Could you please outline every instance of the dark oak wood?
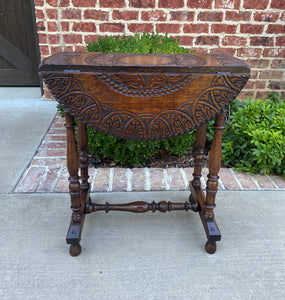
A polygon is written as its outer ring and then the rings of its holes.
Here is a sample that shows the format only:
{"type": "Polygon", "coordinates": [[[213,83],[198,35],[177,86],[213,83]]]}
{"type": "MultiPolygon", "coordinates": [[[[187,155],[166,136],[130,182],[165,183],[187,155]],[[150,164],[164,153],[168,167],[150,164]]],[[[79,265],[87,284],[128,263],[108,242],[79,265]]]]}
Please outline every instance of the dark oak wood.
{"type": "Polygon", "coordinates": [[[191,210],[199,213],[207,238],[205,249],[210,255],[216,251],[216,242],[222,238],[214,216],[215,200],[218,189],[218,174],[221,163],[221,151],[222,133],[225,113],[230,103],[239,94],[249,77],[250,69],[245,63],[235,58],[223,55],[181,54],[158,54],[152,55],[109,53],[62,53],[48,58],[41,64],[40,73],[49,89],[65,110],[68,143],[67,148],[67,162],[69,174],[72,216],[66,242],[70,244],[70,254],[75,256],[81,253],[80,241],[85,215],[92,212],[105,211],[123,211],[137,213],[152,211],[165,212],[175,210],[191,210]],[[88,165],[86,124],[99,131],[123,138],[137,140],[159,140],[183,134],[197,128],[196,151],[195,155],[193,179],[190,183],[190,193],[189,201],[178,203],[162,201],[158,203],[136,202],[121,204],[102,204],[92,203],[90,197],[90,186],[88,182],[88,165]],[[205,194],[202,189],[200,180],[203,165],[206,136],[206,124],[215,117],[215,131],[209,158],[209,172],[205,194]],[[75,137],[74,124],[74,117],[78,118],[78,145],[75,137]],[[80,178],[77,174],[80,168],[80,178]]]}

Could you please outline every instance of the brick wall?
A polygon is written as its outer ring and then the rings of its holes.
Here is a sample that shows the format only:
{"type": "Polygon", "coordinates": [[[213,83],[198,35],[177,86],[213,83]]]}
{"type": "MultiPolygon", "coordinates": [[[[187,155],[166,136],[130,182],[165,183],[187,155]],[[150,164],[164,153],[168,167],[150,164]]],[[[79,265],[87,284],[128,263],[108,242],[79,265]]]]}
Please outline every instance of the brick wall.
{"type": "Polygon", "coordinates": [[[83,51],[87,42],[94,40],[99,36],[123,34],[132,35],[137,32],[158,32],[163,33],[167,32],[172,35],[180,37],[180,45],[202,52],[227,53],[247,61],[252,70],[251,78],[239,98],[244,99],[248,96],[255,98],[260,98],[272,91],[278,92],[285,96],[285,0],[260,0],[256,1],[248,0],[34,0],[40,49],[42,59],[52,54],[64,51],[83,51]]]}

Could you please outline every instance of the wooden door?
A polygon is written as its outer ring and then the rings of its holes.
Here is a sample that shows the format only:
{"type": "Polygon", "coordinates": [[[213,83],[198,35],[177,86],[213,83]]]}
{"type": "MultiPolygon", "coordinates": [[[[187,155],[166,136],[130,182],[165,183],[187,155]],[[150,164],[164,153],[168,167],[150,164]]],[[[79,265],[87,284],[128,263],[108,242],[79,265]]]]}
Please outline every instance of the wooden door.
{"type": "Polygon", "coordinates": [[[33,0],[1,0],[0,3],[0,86],[39,86],[40,84],[38,73],[39,56],[36,35],[34,12],[33,11],[34,7],[33,0]]]}

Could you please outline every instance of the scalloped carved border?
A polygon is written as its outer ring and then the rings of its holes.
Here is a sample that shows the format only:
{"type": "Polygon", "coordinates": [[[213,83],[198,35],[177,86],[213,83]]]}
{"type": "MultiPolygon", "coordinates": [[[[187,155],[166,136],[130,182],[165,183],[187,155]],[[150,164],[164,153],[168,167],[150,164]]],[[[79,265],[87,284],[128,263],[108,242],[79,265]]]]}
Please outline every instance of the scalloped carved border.
{"type": "Polygon", "coordinates": [[[209,88],[202,91],[195,99],[182,104],[174,110],[165,110],[157,114],[148,113],[136,114],[129,111],[118,111],[109,105],[100,103],[97,97],[84,90],[84,86],[71,74],[45,74],[45,81],[48,87],[59,103],[69,110],[69,112],[90,126],[99,131],[126,139],[143,140],[155,140],[169,138],[186,133],[209,121],[219,112],[227,107],[236,97],[249,78],[249,74],[239,75],[215,75],[209,88]]]}

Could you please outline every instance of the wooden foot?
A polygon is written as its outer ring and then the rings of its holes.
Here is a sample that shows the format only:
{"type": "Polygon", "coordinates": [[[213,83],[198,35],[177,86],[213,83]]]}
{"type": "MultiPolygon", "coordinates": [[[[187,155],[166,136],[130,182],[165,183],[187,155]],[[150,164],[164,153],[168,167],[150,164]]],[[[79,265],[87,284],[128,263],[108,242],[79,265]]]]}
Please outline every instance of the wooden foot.
{"type": "Polygon", "coordinates": [[[81,252],[81,247],[79,243],[75,243],[77,244],[71,244],[70,246],[70,250],[69,248],[70,255],[74,257],[79,255],[81,252]]]}
{"type": "Polygon", "coordinates": [[[205,249],[208,254],[214,254],[216,251],[216,243],[217,242],[213,241],[208,240],[205,245],[205,249]]]}

